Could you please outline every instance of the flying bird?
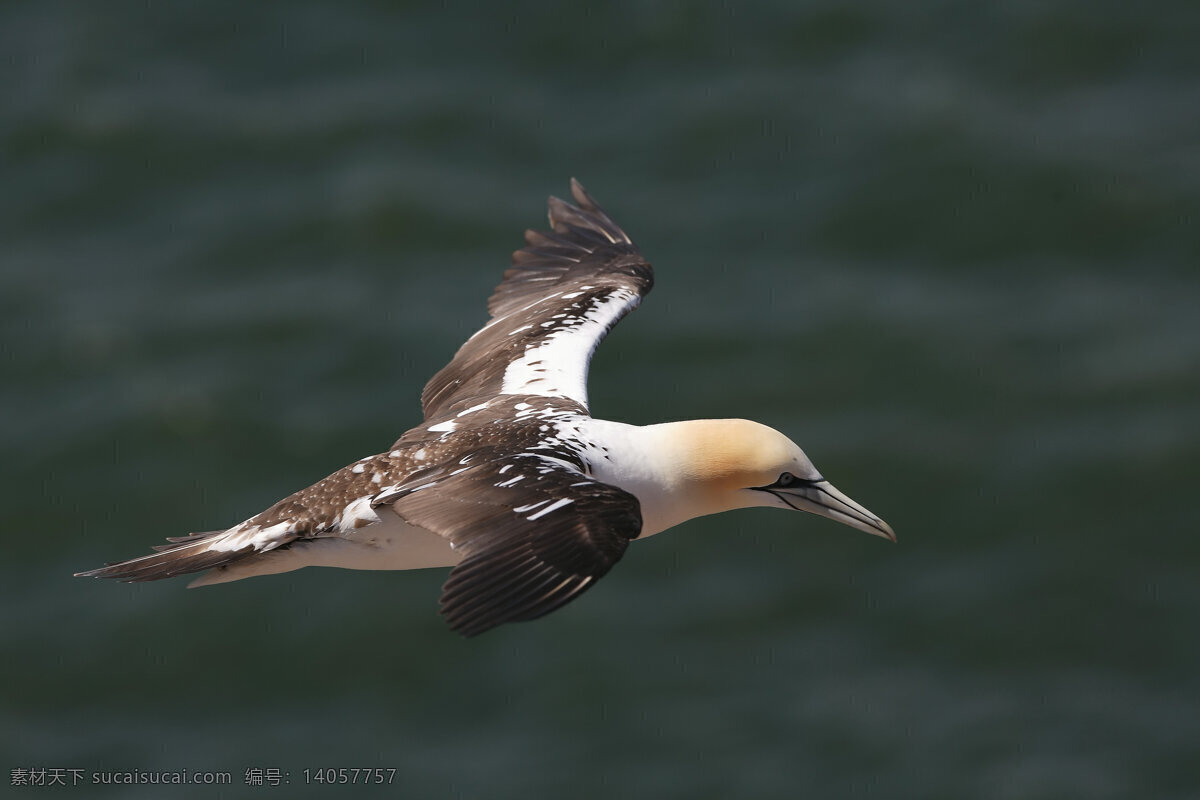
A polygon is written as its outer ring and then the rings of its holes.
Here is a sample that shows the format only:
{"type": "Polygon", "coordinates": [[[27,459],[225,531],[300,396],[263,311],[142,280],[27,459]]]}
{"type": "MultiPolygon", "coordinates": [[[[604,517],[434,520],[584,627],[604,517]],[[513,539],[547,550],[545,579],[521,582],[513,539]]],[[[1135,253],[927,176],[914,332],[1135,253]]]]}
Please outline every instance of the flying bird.
{"type": "Polygon", "coordinates": [[[440,596],[441,613],[452,629],[470,637],[504,623],[539,618],[579,596],[618,563],[632,540],[646,538],[697,517],[740,508],[764,506],[811,512],[895,542],[891,526],[827,482],[799,446],[773,428],[743,419],[705,419],[638,426],[591,417],[585,384],[590,359],[600,341],[653,288],[653,270],[627,235],[572,178],[573,204],[549,198],[549,232],[529,231],[488,303],[490,319],[423,388],[423,422],[402,435],[387,452],[366,456],[229,529],[170,538],[153,553],[77,574],[136,582],[201,572],[188,586],[205,586],[317,565],[377,571],[453,566],[440,596]]]}

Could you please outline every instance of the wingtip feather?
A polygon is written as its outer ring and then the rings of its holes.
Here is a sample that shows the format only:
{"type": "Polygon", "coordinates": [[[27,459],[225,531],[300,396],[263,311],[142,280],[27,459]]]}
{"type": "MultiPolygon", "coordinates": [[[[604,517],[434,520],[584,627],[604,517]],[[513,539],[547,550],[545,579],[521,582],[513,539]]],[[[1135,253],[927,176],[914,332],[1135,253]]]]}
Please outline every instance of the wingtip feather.
{"type": "Polygon", "coordinates": [[[225,551],[208,550],[212,540],[225,531],[194,534],[183,537],[175,537],[172,544],[155,546],[153,553],[122,561],[108,563],[102,567],[75,573],[73,577],[84,577],[112,579],[127,583],[151,581],[206,570],[237,559],[245,555],[249,548],[225,551]]]}
{"type": "Polygon", "coordinates": [[[598,206],[580,182],[576,178],[572,176],[569,181],[571,194],[575,201],[582,207],[589,210],[598,210],[598,206]]]}

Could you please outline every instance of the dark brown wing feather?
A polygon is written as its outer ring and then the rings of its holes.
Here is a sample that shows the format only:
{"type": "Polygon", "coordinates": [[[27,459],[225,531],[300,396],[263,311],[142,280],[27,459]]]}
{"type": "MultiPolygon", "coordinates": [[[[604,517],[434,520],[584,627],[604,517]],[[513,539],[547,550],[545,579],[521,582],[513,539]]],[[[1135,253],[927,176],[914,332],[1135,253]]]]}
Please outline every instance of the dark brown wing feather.
{"type": "Polygon", "coordinates": [[[248,545],[242,549],[223,551],[211,551],[207,549],[213,540],[226,535],[228,531],[222,530],[169,538],[174,544],[153,546],[155,553],[120,562],[110,563],[104,567],[77,573],[75,577],[91,577],[115,579],[125,582],[140,582],[156,580],[200,571],[235,561],[246,555],[254,552],[254,548],[248,545]]]}
{"type": "Polygon", "coordinates": [[[466,557],[447,578],[441,600],[442,614],[454,630],[471,637],[503,623],[538,618],[568,603],[610,570],[642,528],[638,499],[623,490],[592,480],[568,465],[534,454],[504,454],[479,452],[467,468],[452,464],[460,471],[436,468],[415,477],[408,485],[378,498],[381,503],[390,502],[403,519],[446,537],[466,557]]]}

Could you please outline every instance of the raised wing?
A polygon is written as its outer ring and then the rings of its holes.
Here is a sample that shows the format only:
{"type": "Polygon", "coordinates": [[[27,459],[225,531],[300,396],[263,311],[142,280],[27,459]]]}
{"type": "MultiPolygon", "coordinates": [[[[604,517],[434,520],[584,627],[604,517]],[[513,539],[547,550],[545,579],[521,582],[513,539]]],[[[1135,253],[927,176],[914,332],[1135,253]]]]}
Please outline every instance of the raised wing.
{"type": "Polygon", "coordinates": [[[442,591],[441,611],[451,628],[470,637],[507,622],[536,619],[568,603],[610,570],[641,530],[640,507],[636,497],[618,488],[592,480],[566,462],[549,454],[527,453],[511,454],[496,449],[473,453],[464,467],[461,461],[427,471],[377,498],[376,504],[390,503],[406,521],[445,536],[465,559],[453,569],[442,591]]]}
{"type": "Polygon", "coordinates": [[[469,398],[516,394],[571,398],[587,408],[586,378],[591,356],[608,331],[640,302],[653,286],[652,269],[622,229],[597,205],[574,178],[570,186],[577,207],[551,196],[548,203],[551,232],[526,231],[526,247],[513,253],[511,267],[488,301],[491,321],[460,348],[451,362],[428,382],[421,397],[426,420],[435,419],[451,405],[469,398]]]}

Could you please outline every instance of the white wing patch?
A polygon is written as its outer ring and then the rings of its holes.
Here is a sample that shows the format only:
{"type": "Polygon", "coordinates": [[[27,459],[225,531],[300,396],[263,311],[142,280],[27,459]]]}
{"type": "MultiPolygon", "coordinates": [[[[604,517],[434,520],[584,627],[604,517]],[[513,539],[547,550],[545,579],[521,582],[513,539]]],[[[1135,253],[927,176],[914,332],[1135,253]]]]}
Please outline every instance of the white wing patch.
{"type": "Polygon", "coordinates": [[[586,379],[590,359],[598,344],[617,321],[641,300],[639,295],[627,289],[616,288],[579,315],[566,317],[555,322],[556,327],[535,345],[528,347],[521,357],[509,363],[504,373],[501,394],[567,397],[587,407],[586,379]]]}
{"type": "Polygon", "coordinates": [[[456,414],[457,417],[461,417],[474,412],[485,409],[488,407],[490,401],[486,401],[466,409],[456,414]]]}
{"type": "MultiPolygon", "coordinates": [[[[214,539],[207,547],[208,552],[236,552],[250,546],[257,552],[267,552],[296,539],[297,529],[293,521],[285,520],[266,527],[243,522],[231,529],[224,535],[214,539]]],[[[375,495],[366,495],[349,502],[332,523],[339,533],[348,533],[381,520],[372,507],[372,501],[375,495]]],[[[374,483],[381,483],[382,475],[376,473],[374,483]]]]}
{"type": "Polygon", "coordinates": [[[341,532],[345,533],[379,521],[379,517],[372,507],[372,501],[375,495],[366,495],[356,499],[346,506],[339,517],[335,522],[341,532]]]}
{"type": "Polygon", "coordinates": [[[534,521],[559,508],[575,502],[571,497],[557,500],[548,506],[527,517],[527,520],[534,521]]]}
{"type": "Polygon", "coordinates": [[[257,525],[250,525],[244,522],[230,530],[226,535],[216,539],[208,546],[207,551],[224,552],[235,552],[251,545],[258,552],[265,552],[293,539],[294,529],[290,521],[283,521],[264,528],[257,525]]]}

